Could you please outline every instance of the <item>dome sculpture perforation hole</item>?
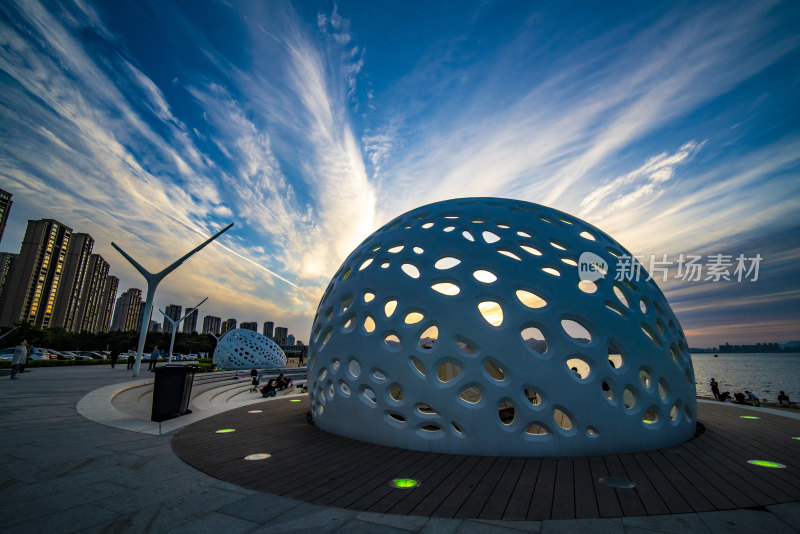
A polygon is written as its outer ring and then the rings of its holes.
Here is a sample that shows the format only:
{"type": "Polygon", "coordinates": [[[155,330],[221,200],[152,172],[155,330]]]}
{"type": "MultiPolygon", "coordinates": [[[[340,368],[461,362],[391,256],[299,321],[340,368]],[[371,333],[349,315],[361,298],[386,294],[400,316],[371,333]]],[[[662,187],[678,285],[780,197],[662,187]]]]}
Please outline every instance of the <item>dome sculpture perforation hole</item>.
{"type": "Polygon", "coordinates": [[[657,409],[652,407],[647,410],[643,416],[642,421],[646,425],[653,425],[658,423],[659,417],[657,409]]]}
{"type": "Polygon", "coordinates": [[[497,327],[501,325],[503,321],[503,311],[501,306],[497,302],[491,301],[485,301],[478,304],[478,309],[482,317],[491,325],[497,327]]]}
{"type": "Polygon", "coordinates": [[[635,392],[631,387],[626,387],[623,391],[623,395],[622,397],[623,403],[626,409],[633,409],[636,405],[637,401],[637,397],[635,392]]]}
{"type": "Polygon", "coordinates": [[[576,342],[586,344],[591,343],[592,337],[590,332],[585,325],[581,324],[579,321],[572,319],[561,319],[561,325],[565,333],[576,342]]]}
{"type": "Polygon", "coordinates": [[[445,270],[453,268],[460,264],[461,260],[455,257],[445,256],[436,261],[434,267],[439,270],[445,270]]]}
{"type": "Polygon", "coordinates": [[[615,295],[621,304],[626,308],[630,308],[629,302],[624,292],[621,288],[620,284],[615,283],[613,287],[613,292],[614,290],[615,295]]]}
{"type": "Polygon", "coordinates": [[[500,420],[502,424],[506,425],[510,425],[514,422],[515,418],[515,408],[513,404],[508,400],[504,400],[506,401],[501,402],[498,411],[498,415],[500,420]]]}
{"type": "Polygon", "coordinates": [[[544,424],[536,422],[538,423],[532,423],[526,427],[526,434],[534,436],[545,436],[551,433],[549,430],[544,424]]]}
{"type": "Polygon", "coordinates": [[[484,240],[487,244],[491,244],[496,242],[500,240],[502,238],[493,232],[487,230],[482,232],[482,236],[484,240]]]}
{"type": "Polygon", "coordinates": [[[408,263],[403,263],[401,266],[401,270],[408,276],[414,279],[418,279],[420,276],[420,272],[418,268],[412,264],[408,263]]]}
{"type": "Polygon", "coordinates": [[[535,248],[531,246],[527,245],[520,245],[520,248],[529,254],[536,256],[542,256],[542,252],[535,248]]]}
{"type": "Polygon", "coordinates": [[[546,300],[534,293],[529,291],[523,290],[517,290],[515,293],[519,301],[526,307],[534,309],[538,309],[543,307],[547,305],[546,300]]]}
{"type": "Polygon", "coordinates": [[[410,357],[410,360],[413,367],[424,379],[427,375],[424,364],[418,359],[414,357],[410,357]]]}
{"type": "Polygon", "coordinates": [[[348,363],[348,372],[353,379],[358,379],[361,373],[361,367],[359,362],[355,359],[350,359],[348,363]]]}
{"type": "MultiPolygon", "coordinates": [[[[308,380],[310,411],[319,430],[381,445],[452,454],[531,457],[621,454],[674,446],[693,435],[697,412],[693,368],[682,328],[659,288],[646,272],[637,280],[615,280],[618,258],[635,256],[602,231],[573,216],[528,202],[483,198],[437,202],[394,218],[357,246],[333,275],[317,308],[310,334],[308,380]],[[595,254],[609,266],[594,280],[581,280],[580,259],[585,252],[595,254]],[[657,422],[648,422],[651,408],[658,416],[657,422]]],[[[246,344],[233,353],[249,359],[259,352],[246,344]]]]}
{"type": "Polygon", "coordinates": [[[479,403],[482,399],[482,393],[480,389],[476,386],[470,386],[461,391],[459,395],[460,399],[464,401],[469,404],[475,404],[479,403]]]}
{"type": "Polygon", "coordinates": [[[424,314],[417,312],[409,312],[405,317],[403,322],[407,325],[411,325],[416,324],[420,322],[424,319],[424,314]]]}
{"type": "Polygon", "coordinates": [[[458,377],[461,372],[461,368],[458,364],[451,362],[445,362],[438,366],[437,373],[437,377],[440,382],[445,383],[449,382],[453,380],[458,377]]]}
{"type": "Polygon", "coordinates": [[[418,403],[417,408],[418,412],[423,416],[438,416],[439,414],[437,411],[427,404],[423,403],[418,403]]]}
{"type": "Polygon", "coordinates": [[[442,282],[431,285],[431,288],[435,291],[441,294],[448,296],[454,296],[460,294],[460,288],[455,284],[448,282],[442,282]]]}
{"type": "Polygon", "coordinates": [[[362,327],[365,333],[371,333],[375,331],[376,325],[374,319],[370,315],[366,315],[363,322],[362,327]]]}
{"type": "Polygon", "coordinates": [[[389,396],[391,400],[398,402],[403,399],[403,391],[401,387],[397,384],[393,384],[389,389],[389,396]]]}
{"type": "Polygon", "coordinates": [[[518,255],[516,254],[512,251],[506,248],[499,248],[498,247],[497,252],[503,255],[511,258],[517,261],[522,261],[522,258],[518,255]]]}
{"type": "Polygon", "coordinates": [[[537,407],[542,404],[542,398],[541,394],[537,391],[529,388],[524,388],[524,394],[528,401],[532,406],[537,407]]]}
{"type": "Polygon", "coordinates": [[[652,376],[650,371],[644,368],[639,368],[639,378],[642,385],[645,389],[650,389],[653,382],[652,380],[652,376]]]}
{"type": "Polygon", "coordinates": [[[555,424],[566,431],[572,430],[573,426],[572,420],[569,416],[564,410],[559,408],[555,408],[553,412],[553,417],[555,424]]]}
{"type": "Polygon", "coordinates": [[[568,370],[576,377],[581,380],[587,380],[591,372],[591,366],[587,362],[580,358],[573,357],[569,359],[565,362],[568,370]]]}
{"type": "Polygon", "coordinates": [[[418,344],[420,348],[427,350],[432,349],[438,340],[439,334],[438,327],[434,325],[431,325],[421,334],[418,340],[418,344]]]}
{"type": "Polygon", "coordinates": [[[578,288],[583,292],[588,294],[592,294],[596,292],[598,288],[596,283],[588,280],[581,280],[578,284],[578,288]]]}
{"type": "Polygon", "coordinates": [[[526,346],[538,354],[543,355],[547,352],[548,346],[545,336],[539,328],[531,326],[521,330],[521,337],[526,346]]]}
{"type": "Polygon", "coordinates": [[[505,380],[505,375],[502,369],[498,364],[491,360],[489,359],[484,361],[484,368],[489,377],[497,381],[501,381],[505,380]]]}

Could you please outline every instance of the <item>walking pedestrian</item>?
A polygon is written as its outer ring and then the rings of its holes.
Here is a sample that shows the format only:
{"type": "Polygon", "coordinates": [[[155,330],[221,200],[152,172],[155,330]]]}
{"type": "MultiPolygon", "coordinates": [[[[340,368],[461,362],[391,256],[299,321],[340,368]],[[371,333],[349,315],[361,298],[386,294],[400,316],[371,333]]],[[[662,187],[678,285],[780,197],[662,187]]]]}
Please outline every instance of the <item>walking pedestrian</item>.
{"type": "Polygon", "coordinates": [[[113,348],[110,354],[111,366],[113,370],[115,366],[119,357],[120,353],[119,349],[115,347],[116,348],[113,348]]]}
{"type": "Polygon", "coordinates": [[[134,348],[130,348],[127,354],[127,369],[129,370],[133,368],[135,361],[136,355],[136,351],[134,348]]]}
{"type": "Polygon", "coordinates": [[[156,345],[151,353],[150,357],[149,370],[152,371],[156,366],[157,360],[160,356],[160,352],[157,345],[156,345]]]}
{"type": "Polygon", "coordinates": [[[716,379],[712,377],[710,383],[710,387],[715,399],[718,400],[720,396],[719,387],[718,383],[714,380],[716,379]]]}
{"type": "Polygon", "coordinates": [[[27,340],[22,340],[15,348],[12,358],[11,373],[11,379],[13,380],[17,379],[17,376],[19,369],[20,364],[27,355],[27,340]]]}

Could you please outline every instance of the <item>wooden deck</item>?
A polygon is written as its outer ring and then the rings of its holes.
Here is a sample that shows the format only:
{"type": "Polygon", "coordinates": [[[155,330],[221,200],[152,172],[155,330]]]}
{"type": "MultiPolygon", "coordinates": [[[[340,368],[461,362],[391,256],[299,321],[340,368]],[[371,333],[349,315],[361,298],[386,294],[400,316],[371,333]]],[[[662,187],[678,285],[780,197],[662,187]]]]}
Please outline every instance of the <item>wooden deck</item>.
{"type": "Polygon", "coordinates": [[[172,449],[184,461],[209,475],[247,488],[322,505],[384,513],[444,517],[519,520],[567,519],[651,515],[749,508],[800,500],[800,439],[800,421],[733,407],[699,403],[699,419],[707,428],[703,435],[677,447],[641,453],[571,458],[501,458],[424,453],[369,444],[325,433],[306,423],[307,396],[300,403],[283,399],[243,407],[195,423],[181,430],[172,440],[172,449]],[[636,483],[633,489],[618,489],[599,482],[602,477],[624,478],[636,483]],[[414,478],[422,484],[411,490],[394,489],[389,482],[398,477],[414,478]],[[771,460],[788,466],[784,469],[770,469],[747,464],[750,459],[771,460]],[[270,453],[271,459],[247,462],[242,458],[253,453],[270,453]],[[217,435],[216,429],[235,428],[235,432],[217,435]],[[741,419],[739,415],[759,415],[759,420],[741,419]]]}

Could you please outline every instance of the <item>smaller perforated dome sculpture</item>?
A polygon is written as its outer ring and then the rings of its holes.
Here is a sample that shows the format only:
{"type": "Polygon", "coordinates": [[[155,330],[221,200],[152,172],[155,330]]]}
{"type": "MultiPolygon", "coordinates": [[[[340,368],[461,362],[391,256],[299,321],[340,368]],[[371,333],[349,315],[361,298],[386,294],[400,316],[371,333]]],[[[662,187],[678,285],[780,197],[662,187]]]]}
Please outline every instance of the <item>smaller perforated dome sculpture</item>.
{"type": "Polygon", "coordinates": [[[661,291],[645,272],[626,271],[624,262],[637,266],[630,253],[602,231],[566,213],[532,203],[496,198],[473,198],[434,203],[403,214],[372,234],[345,260],[324,293],[313,322],[309,352],[309,395],[314,421],[321,430],[373,443],[416,450],[495,456],[575,456],[631,452],[671,446],[689,439],[695,431],[696,401],[693,368],[683,332],[661,291]]]}
{"type": "Polygon", "coordinates": [[[283,351],[274,341],[263,335],[249,329],[234,329],[227,332],[218,342],[213,355],[213,362],[219,368],[228,370],[239,369],[266,368],[280,368],[286,366],[287,359],[283,351]]]}

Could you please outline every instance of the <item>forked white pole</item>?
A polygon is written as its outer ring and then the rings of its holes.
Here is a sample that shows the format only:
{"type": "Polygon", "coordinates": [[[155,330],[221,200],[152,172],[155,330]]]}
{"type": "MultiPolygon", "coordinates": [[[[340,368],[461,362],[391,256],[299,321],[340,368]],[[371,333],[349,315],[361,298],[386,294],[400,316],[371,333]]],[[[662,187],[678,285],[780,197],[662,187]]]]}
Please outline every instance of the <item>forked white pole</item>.
{"type": "Polygon", "coordinates": [[[182,321],[201,306],[208,298],[207,296],[206,298],[180,318],[174,321],[162,310],[159,309],[159,312],[171,323],[172,327],[172,332],[169,352],[168,363],[172,363],[173,348],[178,324],[182,321]]]}
{"type": "Polygon", "coordinates": [[[160,281],[182,264],[188,258],[206,246],[234,225],[231,223],[192,250],[158,273],[152,273],[148,271],[129,255],[113,242],[110,244],[142,274],[147,282],[147,295],[140,333],[135,364],[133,371],[133,377],[138,376],[141,361],[152,308],[155,291],[160,281]]]}

